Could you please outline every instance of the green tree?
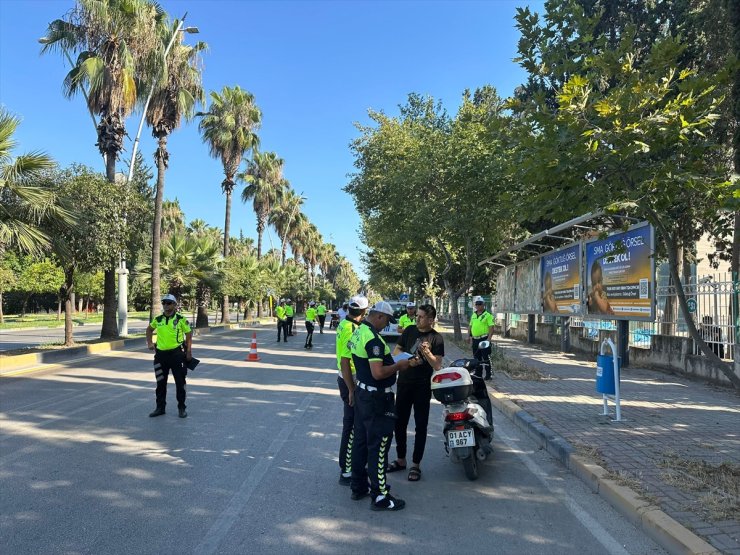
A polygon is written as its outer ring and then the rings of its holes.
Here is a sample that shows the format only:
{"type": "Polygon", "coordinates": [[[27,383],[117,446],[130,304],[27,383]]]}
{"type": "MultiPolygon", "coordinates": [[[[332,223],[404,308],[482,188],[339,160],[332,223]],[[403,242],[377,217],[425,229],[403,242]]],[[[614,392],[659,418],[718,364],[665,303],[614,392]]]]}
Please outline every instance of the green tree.
{"type": "MultiPolygon", "coordinates": [[[[255,132],[259,127],[261,120],[261,113],[255,103],[253,95],[237,86],[232,88],[224,87],[221,92],[210,92],[211,104],[208,112],[198,114],[202,118],[199,125],[203,140],[208,145],[211,156],[221,160],[225,177],[221,184],[222,190],[226,197],[226,203],[223,248],[223,257],[228,259],[229,249],[230,218],[232,195],[235,185],[234,178],[245,154],[258,146],[258,138],[255,132]]],[[[222,323],[229,323],[229,310],[223,310],[222,323]]],[[[228,307],[228,295],[223,300],[223,306],[228,307]]]]}
{"type": "MultiPolygon", "coordinates": [[[[619,35],[618,47],[609,49],[581,51],[581,65],[565,81],[556,94],[554,105],[548,103],[546,95],[535,95],[512,104],[526,126],[521,135],[517,182],[531,184],[522,194],[531,210],[523,210],[530,220],[540,217],[559,220],[602,208],[646,219],[656,227],[662,252],[668,258],[671,277],[677,286],[678,301],[691,336],[708,358],[721,362],[702,339],[690,316],[682,285],[680,251],[691,246],[703,232],[720,239],[732,232],[730,219],[718,217],[718,207],[735,209],[734,188],[730,183],[724,139],[714,132],[722,110],[722,85],[727,76],[721,72],[709,77],[681,64],[686,58],[687,45],[669,35],[655,40],[649,48],[640,48],[634,25],[619,35]]],[[[534,57],[525,52],[523,64],[530,72],[542,72],[534,57]]],[[[728,365],[723,364],[724,372],[737,388],[740,380],[728,365]]],[[[571,36],[584,35],[584,29],[569,28],[571,36]]]]}
{"type": "Polygon", "coordinates": [[[47,155],[41,152],[33,152],[13,157],[13,151],[16,146],[16,142],[13,137],[20,123],[19,119],[0,106],[0,258],[8,248],[16,248],[24,252],[40,255],[50,246],[50,238],[42,224],[49,219],[54,219],[71,224],[73,216],[59,205],[55,193],[37,182],[41,175],[55,166],[55,162],[47,155]]]}
{"type": "Polygon", "coordinates": [[[26,314],[28,301],[32,295],[37,294],[49,294],[47,293],[60,294],[60,289],[64,283],[64,274],[60,266],[48,259],[40,261],[34,262],[24,268],[18,280],[17,289],[25,293],[23,302],[22,315],[26,314]]]}
{"type": "Polygon", "coordinates": [[[237,177],[247,183],[242,193],[242,201],[246,203],[252,201],[256,217],[258,238],[257,247],[257,257],[262,258],[262,236],[272,209],[279,201],[283,193],[288,187],[287,181],[283,177],[283,169],[284,161],[273,152],[255,152],[252,159],[248,162],[246,171],[237,177]]]}
{"type": "Polygon", "coordinates": [[[70,168],[53,174],[47,178],[57,190],[61,200],[70,208],[74,206],[77,211],[77,220],[74,226],[52,227],[53,252],[64,272],[64,281],[61,291],[61,297],[65,305],[65,345],[70,345],[74,342],[72,325],[73,299],[75,288],[75,276],[78,271],[92,272],[109,267],[125,249],[129,233],[123,215],[129,203],[128,197],[129,189],[110,182],[103,176],[84,166],[75,165],[70,168]]]}
{"type": "Polygon", "coordinates": [[[305,216],[300,209],[304,201],[303,197],[295,193],[292,188],[288,188],[281,196],[274,205],[268,216],[268,223],[275,227],[277,233],[281,240],[281,265],[285,264],[288,245],[293,237],[301,227],[305,216]]]}

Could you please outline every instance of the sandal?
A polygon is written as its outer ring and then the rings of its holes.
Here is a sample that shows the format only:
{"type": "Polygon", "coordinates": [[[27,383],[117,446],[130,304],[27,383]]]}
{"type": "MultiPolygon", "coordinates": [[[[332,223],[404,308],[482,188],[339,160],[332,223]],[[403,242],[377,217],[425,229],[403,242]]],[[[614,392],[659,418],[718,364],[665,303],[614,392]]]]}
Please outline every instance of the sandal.
{"type": "Polygon", "coordinates": [[[387,470],[390,473],[399,471],[407,469],[405,465],[401,465],[395,460],[388,465],[387,470]]]}
{"type": "Polygon", "coordinates": [[[420,480],[421,476],[421,471],[419,467],[411,467],[408,474],[408,481],[415,482],[420,480]]]}

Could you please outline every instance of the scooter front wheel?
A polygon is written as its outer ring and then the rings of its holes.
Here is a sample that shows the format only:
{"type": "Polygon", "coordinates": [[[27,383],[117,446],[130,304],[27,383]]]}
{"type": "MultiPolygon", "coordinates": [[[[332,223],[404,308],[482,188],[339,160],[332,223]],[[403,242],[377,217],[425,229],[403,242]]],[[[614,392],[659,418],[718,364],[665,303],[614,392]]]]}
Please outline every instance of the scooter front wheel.
{"type": "Polygon", "coordinates": [[[462,462],[465,474],[468,479],[472,481],[476,480],[478,477],[478,463],[477,458],[471,448],[471,453],[466,457],[462,459],[462,462]]]}

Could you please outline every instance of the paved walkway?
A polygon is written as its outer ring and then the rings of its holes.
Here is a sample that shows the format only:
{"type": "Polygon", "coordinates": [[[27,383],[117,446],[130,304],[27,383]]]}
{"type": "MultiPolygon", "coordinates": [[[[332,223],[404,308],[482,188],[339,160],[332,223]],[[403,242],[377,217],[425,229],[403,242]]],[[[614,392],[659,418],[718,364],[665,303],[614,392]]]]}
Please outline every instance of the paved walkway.
{"type": "MultiPolygon", "coordinates": [[[[540,381],[515,380],[501,370],[494,375],[493,387],[565,439],[580,454],[591,458],[684,526],[701,536],[723,553],[740,555],[740,395],[731,390],[655,371],[632,368],[623,369],[621,384],[622,421],[618,422],[602,415],[602,396],[595,391],[596,364],[581,356],[545,350],[513,340],[496,338],[506,356],[535,368],[545,377],[540,381]],[[712,469],[724,463],[735,471],[725,473],[724,481],[709,489],[702,487],[698,475],[705,479],[712,469]]],[[[610,411],[613,419],[615,409],[610,401],[610,411]]]]}

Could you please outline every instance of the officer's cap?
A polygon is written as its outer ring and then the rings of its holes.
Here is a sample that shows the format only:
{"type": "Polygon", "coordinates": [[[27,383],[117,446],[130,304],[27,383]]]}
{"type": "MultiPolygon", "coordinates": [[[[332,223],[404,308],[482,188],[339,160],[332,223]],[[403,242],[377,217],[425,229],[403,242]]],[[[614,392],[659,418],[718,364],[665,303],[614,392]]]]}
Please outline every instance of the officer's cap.
{"type": "Polygon", "coordinates": [[[484,299],[480,296],[475,296],[473,300],[474,304],[485,304],[485,303],[484,299]]]}
{"type": "Polygon", "coordinates": [[[414,308],[416,307],[416,303],[414,302],[409,302],[406,304],[406,308],[414,308]]]}
{"type": "Polygon", "coordinates": [[[349,307],[353,309],[361,309],[359,310],[365,309],[370,305],[367,298],[361,295],[356,295],[351,298],[349,302],[349,307]]]}
{"type": "Polygon", "coordinates": [[[176,297],[174,295],[170,294],[167,294],[163,296],[161,300],[163,302],[170,301],[176,303],[177,301],[176,297]]]}
{"type": "Polygon", "coordinates": [[[384,301],[379,301],[374,306],[370,308],[370,312],[378,312],[390,316],[390,323],[396,323],[394,316],[394,312],[392,306],[388,302],[384,301]]]}

